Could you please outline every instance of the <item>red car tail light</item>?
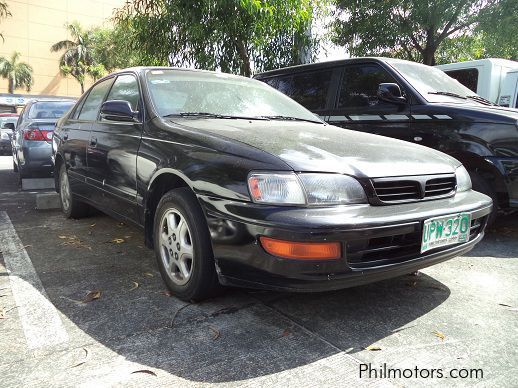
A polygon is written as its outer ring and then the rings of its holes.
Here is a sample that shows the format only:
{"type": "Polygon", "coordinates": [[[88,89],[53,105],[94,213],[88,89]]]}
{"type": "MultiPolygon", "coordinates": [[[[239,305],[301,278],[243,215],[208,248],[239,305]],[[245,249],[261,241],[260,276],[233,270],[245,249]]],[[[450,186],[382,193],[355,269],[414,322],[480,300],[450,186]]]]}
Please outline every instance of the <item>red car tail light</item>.
{"type": "Polygon", "coordinates": [[[50,141],[52,138],[53,131],[43,130],[42,130],[38,128],[30,128],[25,131],[24,132],[23,137],[25,140],[38,141],[50,141]]]}
{"type": "Polygon", "coordinates": [[[329,260],[341,258],[341,246],[339,242],[296,242],[274,239],[262,236],[261,235],[260,242],[263,247],[269,254],[283,258],[305,260],[329,260]]]}

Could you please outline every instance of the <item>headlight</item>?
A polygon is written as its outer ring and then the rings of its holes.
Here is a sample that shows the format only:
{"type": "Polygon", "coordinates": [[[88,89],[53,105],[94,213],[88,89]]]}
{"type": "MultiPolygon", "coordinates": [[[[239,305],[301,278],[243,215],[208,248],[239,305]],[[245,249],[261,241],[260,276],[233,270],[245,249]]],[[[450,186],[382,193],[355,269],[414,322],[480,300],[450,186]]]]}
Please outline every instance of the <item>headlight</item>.
{"type": "Polygon", "coordinates": [[[464,166],[461,166],[456,169],[457,191],[458,192],[462,192],[470,190],[472,188],[472,184],[469,173],[468,172],[465,168],[464,166]]]}
{"type": "Polygon", "coordinates": [[[2,132],[0,138],[3,139],[9,139],[9,136],[7,132],[2,132]]]}
{"type": "Polygon", "coordinates": [[[358,181],[350,176],[335,174],[323,174],[309,173],[305,174],[285,173],[254,173],[249,176],[248,184],[252,200],[257,203],[293,205],[332,205],[347,204],[368,203],[364,190],[358,181]]]}

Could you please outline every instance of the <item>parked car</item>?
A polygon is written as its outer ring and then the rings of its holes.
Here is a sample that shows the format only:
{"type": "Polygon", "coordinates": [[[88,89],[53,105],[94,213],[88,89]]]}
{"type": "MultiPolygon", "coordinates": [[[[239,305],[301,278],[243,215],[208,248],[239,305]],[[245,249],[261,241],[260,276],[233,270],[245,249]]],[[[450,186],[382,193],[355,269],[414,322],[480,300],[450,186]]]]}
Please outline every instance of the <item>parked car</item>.
{"type": "MultiPolygon", "coordinates": [[[[386,58],[356,58],[351,59],[304,65],[275,70],[259,74],[256,78],[274,87],[297,101],[329,123],[345,128],[387,136],[427,146],[449,154],[461,162],[468,169],[475,189],[492,197],[496,206],[505,210],[518,209],[518,111],[493,105],[436,68],[408,61],[386,58]]],[[[491,216],[492,221],[495,217],[496,211],[491,216]]]]}
{"type": "Polygon", "coordinates": [[[0,113],[0,154],[7,155],[11,155],[12,151],[11,140],[12,136],[16,123],[18,119],[18,115],[13,113],[0,113]]]}
{"type": "Polygon", "coordinates": [[[517,107],[515,98],[518,85],[516,75],[518,72],[518,62],[499,58],[488,58],[486,59],[460,62],[438,65],[436,67],[442,70],[447,74],[480,96],[485,98],[498,105],[509,107],[517,107]],[[514,72],[514,76],[510,73],[514,72]]]}
{"type": "Polygon", "coordinates": [[[374,135],[345,130],[326,124],[296,102],[263,83],[246,78],[219,73],[172,68],[134,68],[114,73],[100,80],[84,94],[71,111],[58,121],[53,141],[56,186],[65,216],[75,218],[88,215],[89,205],[144,228],[145,244],[154,250],[162,277],[175,296],[187,300],[210,297],[219,284],[284,290],[313,291],[339,289],[405,274],[467,252],[482,239],[492,204],[490,198],[472,190],[469,175],[460,162],[436,150],[374,135]]]}
{"type": "Polygon", "coordinates": [[[71,99],[41,100],[34,99],[29,101],[21,112],[12,139],[13,168],[15,172],[18,172],[21,178],[25,178],[33,176],[51,176],[53,172],[53,165],[51,160],[52,148],[52,137],[57,120],[74,105],[75,101],[71,99]]]}

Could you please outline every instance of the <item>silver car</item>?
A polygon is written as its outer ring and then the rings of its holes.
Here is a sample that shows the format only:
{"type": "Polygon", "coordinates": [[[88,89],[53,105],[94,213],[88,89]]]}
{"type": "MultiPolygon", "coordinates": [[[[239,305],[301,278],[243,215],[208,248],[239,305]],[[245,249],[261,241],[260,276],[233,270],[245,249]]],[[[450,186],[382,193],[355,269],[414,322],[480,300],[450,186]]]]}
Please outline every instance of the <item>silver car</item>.
{"type": "Polygon", "coordinates": [[[12,151],[11,150],[11,139],[13,131],[16,125],[18,119],[18,115],[14,113],[0,113],[0,155],[10,155],[12,151]]]}
{"type": "Polygon", "coordinates": [[[13,136],[12,143],[12,149],[14,164],[14,170],[19,172],[21,178],[25,178],[35,176],[51,176],[53,172],[53,166],[51,158],[52,148],[52,137],[57,120],[74,105],[75,100],[61,99],[52,100],[47,99],[43,100],[30,100],[26,105],[20,114],[13,136]]]}

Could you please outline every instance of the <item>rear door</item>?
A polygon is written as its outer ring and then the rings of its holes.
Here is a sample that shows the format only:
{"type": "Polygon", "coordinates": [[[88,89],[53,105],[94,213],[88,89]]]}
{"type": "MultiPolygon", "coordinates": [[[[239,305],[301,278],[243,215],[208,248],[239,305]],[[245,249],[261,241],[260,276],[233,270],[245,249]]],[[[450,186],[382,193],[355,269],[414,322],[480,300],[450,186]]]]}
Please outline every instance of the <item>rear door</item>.
{"type": "MultiPolygon", "coordinates": [[[[136,164],[142,129],[142,116],[134,122],[105,120],[98,116],[92,127],[90,142],[88,150],[88,165],[89,169],[88,180],[100,190],[96,192],[102,196],[101,200],[112,210],[131,220],[137,221],[138,217],[136,209],[136,164]]],[[[121,100],[129,102],[134,111],[138,111],[141,105],[138,81],[134,74],[122,74],[117,77],[105,100],[121,100]]]]}
{"type": "Polygon", "coordinates": [[[261,80],[280,91],[322,118],[329,114],[329,108],[334,102],[334,97],[336,94],[336,87],[340,75],[339,68],[325,68],[277,76],[261,80]]]}
{"type": "Polygon", "coordinates": [[[339,81],[335,100],[325,119],[331,124],[354,130],[372,133],[395,138],[408,139],[408,135],[410,115],[410,103],[399,104],[382,101],[377,96],[377,91],[380,83],[397,83],[404,93],[404,86],[377,62],[367,62],[346,65],[342,67],[342,73],[339,81]]]}
{"type": "Polygon", "coordinates": [[[88,174],[87,151],[89,145],[92,122],[97,118],[98,110],[113,81],[113,77],[97,83],[84,98],[79,103],[76,110],[63,126],[62,137],[62,148],[69,175],[71,187],[74,193],[79,194],[87,198],[92,198],[92,191],[86,183],[88,174]]]}

